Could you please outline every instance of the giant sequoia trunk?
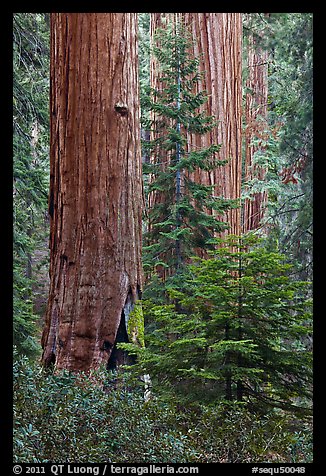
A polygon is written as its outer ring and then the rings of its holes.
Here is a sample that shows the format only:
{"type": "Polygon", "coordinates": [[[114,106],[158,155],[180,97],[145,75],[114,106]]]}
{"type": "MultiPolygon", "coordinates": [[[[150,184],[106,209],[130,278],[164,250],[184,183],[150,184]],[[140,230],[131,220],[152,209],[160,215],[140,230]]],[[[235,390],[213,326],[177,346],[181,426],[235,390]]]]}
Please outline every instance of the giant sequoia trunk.
{"type": "MultiPolygon", "coordinates": [[[[181,22],[191,31],[194,43],[192,54],[200,59],[199,70],[202,75],[202,80],[198,84],[198,90],[206,91],[209,98],[204,108],[207,115],[213,115],[219,121],[217,127],[205,135],[188,134],[189,149],[205,148],[212,144],[223,144],[218,154],[220,160],[228,160],[227,164],[209,172],[198,170],[194,176],[195,182],[207,185],[214,185],[214,195],[229,199],[240,200],[241,190],[242,134],[242,13],[203,13],[165,14],[153,13],[151,17],[151,37],[153,37],[157,28],[162,28],[168,22],[181,22]]],[[[226,233],[240,234],[240,207],[227,211],[223,216],[212,210],[219,220],[227,222],[229,226],[229,231],[220,233],[220,237],[226,233]]],[[[151,85],[156,88],[164,88],[164,84],[159,81],[160,73],[157,69],[155,60],[151,62],[151,85]]],[[[164,200],[164,194],[153,193],[149,202],[149,206],[164,200]]]]}
{"type": "MultiPolygon", "coordinates": [[[[161,29],[164,29],[169,22],[174,23],[176,14],[172,13],[152,13],[150,16],[150,34],[151,48],[155,45],[159,46],[159,45],[155,38],[156,33],[161,29]]],[[[159,63],[155,55],[151,54],[150,59],[150,86],[157,91],[163,91],[165,86],[164,81],[161,80],[162,74],[160,70],[159,63]]],[[[156,191],[152,191],[148,196],[148,206],[150,210],[156,205],[165,201],[166,198],[164,193],[159,193],[156,191]]],[[[160,149],[160,165],[161,171],[166,171],[171,159],[171,153],[172,152],[160,149]]],[[[155,122],[160,115],[151,110],[150,115],[152,121],[155,122]]],[[[152,130],[149,134],[149,139],[153,141],[157,139],[155,131],[152,130]]],[[[150,231],[153,225],[149,218],[148,229],[150,231]]],[[[166,274],[163,268],[160,273],[162,276],[166,274]]],[[[149,179],[150,184],[154,178],[152,175],[149,179]]],[[[148,160],[153,163],[152,156],[148,160]]]]}
{"type": "MultiPolygon", "coordinates": [[[[228,161],[227,165],[219,167],[211,172],[199,171],[197,181],[201,183],[214,186],[214,195],[234,200],[239,200],[241,192],[241,171],[242,153],[241,149],[242,131],[242,13],[186,13],[183,18],[184,22],[191,30],[194,41],[194,56],[200,58],[200,70],[203,76],[202,83],[199,87],[207,92],[208,98],[206,105],[206,114],[215,116],[218,121],[217,127],[204,136],[190,136],[191,145],[197,147],[206,147],[212,143],[220,143],[219,159],[228,161]]],[[[222,221],[226,221],[229,225],[228,231],[220,233],[240,234],[240,208],[234,208],[217,217],[222,221]]]]}
{"type": "MultiPolygon", "coordinates": [[[[257,46],[255,38],[251,35],[248,41],[248,57],[247,61],[248,71],[248,78],[246,84],[247,88],[245,110],[246,123],[245,136],[245,182],[249,181],[255,178],[259,180],[264,180],[266,172],[264,168],[256,164],[254,158],[255,153],[259,150],[263,150],[264,146],[261,144],[269,137],[266,134],[267,122],[268,82],[268,52],[257,46]],[[258,144],[254,144],[254,140],[259,141],[258,144]]],[[[243,232],[256,229],[260,227],[266,206],[267,196],[266,192],[259,192],[252,195],[250,200],[246,199],[244,203],[243,218],[243,232]]]]}
{"type": "Polygon", "coordinates": [[[141,257],[141,164],[137,60],[136,13],[53,13],[51,19],[51,149],[49,214],[51,218],[50,245],[50,287],[45,326],[42,338],[44,364],[55,363],[56,368],[75,370],[87,370],[105,362],[112,368],[111,356],[118,332],[126,340],[137,339],[137,325],[133,329],[128,320],[135,301],[140,297],[142,282],[141,257]]]}

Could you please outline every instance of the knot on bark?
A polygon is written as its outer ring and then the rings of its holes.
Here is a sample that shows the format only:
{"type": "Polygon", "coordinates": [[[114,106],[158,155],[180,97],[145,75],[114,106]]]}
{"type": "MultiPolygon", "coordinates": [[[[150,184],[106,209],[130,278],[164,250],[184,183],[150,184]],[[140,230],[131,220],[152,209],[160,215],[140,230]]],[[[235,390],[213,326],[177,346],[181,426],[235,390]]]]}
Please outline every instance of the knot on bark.
{"type": "Polygon", "coordinates": [[[125,116],[128,112],[128,109],[127,105],[121,102],[117,102],[114,108],[116,112],[120,114],[121,116],[125,116]]]}

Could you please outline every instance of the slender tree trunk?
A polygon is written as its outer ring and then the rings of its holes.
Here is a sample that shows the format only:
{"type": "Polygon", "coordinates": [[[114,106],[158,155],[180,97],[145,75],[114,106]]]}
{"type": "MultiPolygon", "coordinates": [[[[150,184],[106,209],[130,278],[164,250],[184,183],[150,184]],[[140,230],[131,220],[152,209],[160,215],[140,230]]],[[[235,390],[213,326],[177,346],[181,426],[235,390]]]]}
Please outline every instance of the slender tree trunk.
{"type": "MultiPolygon", "coordinates": [[[[155,35],[158,30],[164,28],[168,22],[174,22],[174,14],[164,13],[152,13],[150,16],[150,32],[151,48],[156,42],[155,35]]],[[[159,67],[157,58],[152,54],[150,57],[150,86],[159,91],[164,90],[164,82],[161,81],[161,73],[159,67]]],[[[157,192],[153,192],[149,194],[148,201],[148,206],[150,210],[155,204],[164,202],[164,195],[157,192]]],[[[160,150],[160,161],[162,170],[165,171],[171,160],[171,153],[168,151],[160,150]]],[[[157,114],[152,110],[150,114],[152,122],[157,120],[157,114]]],[[[151,141],[156,139],[156,134],[152,131],[149,138],[151,141]]],[[[149,226],[149,231],[152,225],[150,221],[149,226]]],[[[150,181],[155,177],[150,177],[150,181]]],[[[152,162],[151,157],[149,162],[152,162]]]]}
{"type": "MultiPolygon", "coordinates": [[[[232,375],[231,371],[229,367],[231,364],[231,358],[230,353],[228,350],[225,355],[225,365],[226,369],[224,373],[225,379],[225,399],[229,401],[233,400],[232,389],[232,375]]],[[[227,322],[225,326],[225,339],[226,341],[230,340],[230,326],[228,322],[227,322]]]]}
{"type": "Polygon", "coordinates": [[[42,340],[44,365],[55,363],[56,368],[75,370],[87,370],[109,361],[120,324],[124,323],[129,341],[138,330],[129,331],[128,320],[135,301],[140,298],[142,285],[141,252],[141,164],[137,56],[136,13],[52,13],[51,21],[51,141],[49,214],[51,218],[50,241],[50,290],[42,340]]]}
{"type": "MultiPolygon", "coordinates": [[[[158,29],[162,28],[166,25],[167,17],[172,14],[152,13],[150,16],[150,36],[151,48],[153,45],[155,40],[154,39],[156,33],[158,29]]],[[[160,74],[158,65],[158,61],[155,56],[156,55],[151,54],[150,59],[150,86],[157,90],[161,90],[164,88],[164,84],[160,80],[161,75],[160,74]]],[[[160,203],[164,200],[164,197],[156,192],[151,192],[148,197],[148,205],[149,209],[153,208],[155,204],[160,203]]],[[[170,153],[166,152],[164,157],[162,156],[161,160],[161,164],[162,170],[165,170],[169,162],[170,153]]],[[[157,118],[155,112],[151,110],[150,116],[152,121],[155,121],[157,118]]],[[[149,138],[151,141],[155,139],[155,133],[152,131],[149,138]]],[[[149,221],[148,230],[150,231],[152,227],[151,221],[149,221]]],[[[149,179],[150,184],[154,178],[152,175],[149,179]]],[[[152,162],[151,156],[149,161],[152,162]]]]}
{"type": "MultiPolygon", "coordinates": [[[[184,18],[185,25],[191,29],[194,42],[193,55],[200,59],[200,71],[202,75],[202,82],[198,84],[198,89],[207,91],[209,101],[203,106],[206,114],[215,116],[219,124],[210,132],[202,136],[190,135],[190,147],[201,148],[216,143],[221,144],[221,148],[218,154],[219,160],[228,160],[227,164],[219,167],[210,172],[199,170],[196,174],[195,178],[197,182],[214,186],[214,195],[229,199],[238,200],[240,206],[242,166],[242,17],[241,13],[185,13],[184,18]]],[[[220,238],[230,234],[240,235],[241,231],[240,208],[236,208],[227,211],[224,215],[219,215],[215,210],[211,211],[219,220],[229,223],[229,228],[219,234],[220,238]]],[[[231,357],[228,351],[225,357],[225,398],[229,401],[233,400],[232,384],[231,357]]],[[[225,341],[232,338],[230,326],[227,322],[225,329],[225,341]]],[[[240,396],[240,381],[237,387],[240,396]]]]}
{"type": "MultiPolygon", "coordinates": [[[[243,338],[243,289],[242,280],[243,274],[242,261],[242,257],[240,253],[239,258],[238,277],[239,281],[238,288],[238,315],[237,317],[238,321],[237,328],[238,326],[237,333],[237,337],[240,342],[243,338]]],[[[243,383],[241,379],[238,379],[237,384],[237,400],[242,402],[243,398],[243,383]]],[[[239,351],[237,358],[237,365],[240,370],[243,365],[243,360],[241,351],[239,351]]],[[[239,241],[239,251],[242,252],[243,248],[242,238],[239,241]]]]}

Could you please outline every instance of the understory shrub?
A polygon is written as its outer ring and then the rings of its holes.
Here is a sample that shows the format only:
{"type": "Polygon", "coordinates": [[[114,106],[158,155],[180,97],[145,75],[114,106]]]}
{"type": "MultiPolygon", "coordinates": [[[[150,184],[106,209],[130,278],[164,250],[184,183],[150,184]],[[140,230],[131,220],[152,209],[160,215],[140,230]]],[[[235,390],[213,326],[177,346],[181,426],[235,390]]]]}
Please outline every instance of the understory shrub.
{"type": "Polygon", "coordinates": [[[74,374],[62,371],[55,374],[47,373],[36,363],[31,363],[26,357],[16,356],[14,363],[14,462],[79,462],[151,463],[226,462],[309,462],[311,458],[310,428],[308,422],[294,422],[282,411],[261,415],[253,414],[243,405],[192,406],[182,407],[178,402],[172,403],[164,402],[154,396],[148,401],[144,401],[142,389],[127,381],[115,387],[107,387],[108,376],[105,370],[74,374]]]}

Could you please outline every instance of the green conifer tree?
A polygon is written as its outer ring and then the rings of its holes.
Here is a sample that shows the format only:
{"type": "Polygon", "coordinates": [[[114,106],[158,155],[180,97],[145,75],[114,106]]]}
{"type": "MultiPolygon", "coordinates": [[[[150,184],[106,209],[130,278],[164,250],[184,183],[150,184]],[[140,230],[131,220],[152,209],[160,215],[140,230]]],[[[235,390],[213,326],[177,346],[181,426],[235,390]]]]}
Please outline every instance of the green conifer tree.
{"type": "MultiPolygon", "coordinates": [[[[43,250],[47,229],[45,217],[47,208],[49,172],[48,160],[49,146],[49,123],[48,110],[49,82],[47,76],[49,68],[49,15],[44,13],[15,13],[13,17],[13,333],[14,343],[20,352],[33,357],[40,351],[37,335],[37,316],[35,289],[40,292],[41,286],[35,282],[38,270],[32,259],[36,250],[42,250],[45,257],[48,250],[43,250]]],[[[38,261],[38,269],[42,268],[42,263],[38,261]]]]}
{"type": "Polygon", "coordinates": [[[189,265],[183,275],[182,291],[176,283],[170,283],[168,291],[170,298],[178,300],[178,308],[172,304],[158,304],[148,300],[143,303],[146,318],[155,323],[155,330],[147,336],[146,348],[139,350],[138,370],[151,375],[155,391],[186,402],[215,403],[223,401],[249,403],[252,407],[264,409],[276,407],[291,411],[308,412],[311,401],[312,369],[311,355],[307,338],[311,332],[311,303],[304,293],[308,283],[293,280],[289,273],[291,266],[287,264],[284,256],[256,244],[257,238],[250,235],[241,239],[231,236],[215,250],[210,252],[210,259],[196,259],[196,263],[189,265]]]}
{"type": "Polygon", "coordinates": [[[191,256],[196,255],[196,249],[204,250],[210,247],[209,242],[215,233],[224,229],[228,226],[213,216],[212,210],[216,210],[221,214],[233,206],[237,206],[236,202],[220,197],[212,197],[212,187],[195,182],[193,173],[197,170],[210,171],[226,163],[218,158],[219,144],[212,144],[206,149],[190,149],[189,133],[203,135],[216,126],[216,119],[201,112],[201,107],[207,100],[204,90],[194,94],[195,86],[201,77],[198,71],[198,58],[189,57],[188,51],[190,40],[187,31],[177,25],[158,31],[156,44],[152,48],[160,69],[159,81],[163,86],[159,88],[148,88],[142,99],[142,109],[151,112],[151,118],[144,121],[144,128],[151,131],[151,140],[144,142],[144,148],[151,159],[144,166],[144,172],[150,176],[149,180],[144,180],[147,185],[147,194],[154,197],[148,211],[149,219],[149,228],[145,236],[145,252],[144,265],[145,271],[151,273],[157,266],[167,270],[166,275],[170,276],[180,272],[191,256]]]}

